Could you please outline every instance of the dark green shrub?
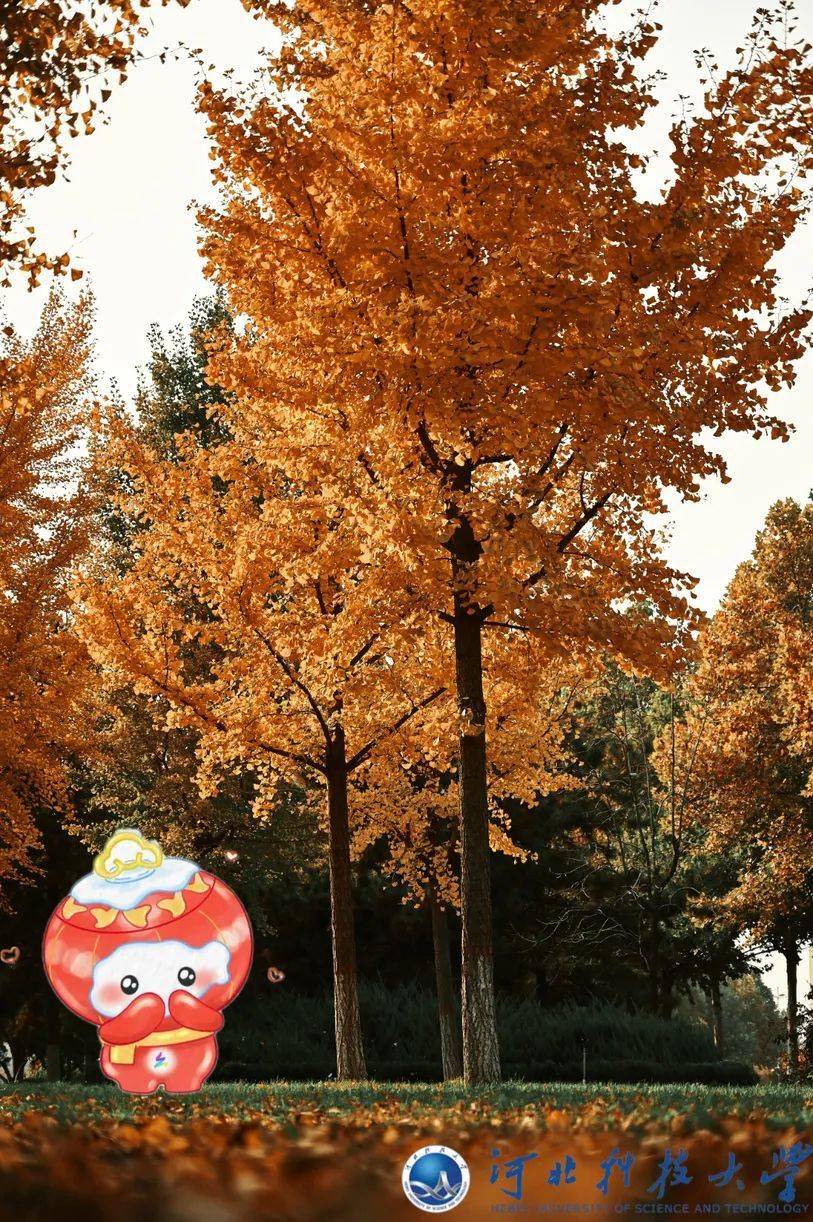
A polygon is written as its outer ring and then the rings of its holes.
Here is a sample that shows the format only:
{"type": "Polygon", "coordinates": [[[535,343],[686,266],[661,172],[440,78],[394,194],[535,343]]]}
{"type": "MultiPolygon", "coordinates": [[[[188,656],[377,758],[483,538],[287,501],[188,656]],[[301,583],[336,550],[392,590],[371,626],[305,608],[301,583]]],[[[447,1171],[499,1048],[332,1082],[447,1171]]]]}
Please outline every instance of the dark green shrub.
{"type": "MultiPolygon", "coordinates": [[[[610,1082],[619,1084],[692,1083],[741,1086],[755,1085],[759,1080],[753,1069],[741,1063],[726,1061],[668,1065],[649,1062],[598,1061],[588,1065],[587,1078],[588,1083],[610,1082]]],[[[224,1061],[215,1075],[217,1080],[228,1081],[263,1082],[276,1078],[287,1081],[319,1081],[333,1075],[323,1062],[292,1064],[272,1074],[264,1064],[224,1061]]],[[[543,1061],[522,1065],[509,1062],[503,1065],[504,1078],[511,1080],[545,1083],[557,1082],[578,1083],[582,1081],[582,1064],[543,1061]]],[[[440,1081],[440,1065],[434,1062],[406,1062],[391,1061],[384,1064],[368,1061],[368,1072],[373,1081],[414,1082],[440,1081]]]]}
{"type": "MultiPolygon", "coordinates": [[[[531,1080],[581,1081],[583,1038],[586,1044],[588,1080],[737,1082],[753,1080],[747,1067],[726,1065],[716,1059],[710,1034],[680,1020],[667,1020],[602,1004],[585,1007],[573,1005],[546,1008],[531,1000],[498,999],[498,1019],[505,1076],[531,1080]]],[[[328,994],[306,997],[280,989],[264,996],[261,1005],[249,995],[230,1009],[221,1039],[221,1064],[217,1075],[222,1081],[243,1076],[255,1081],[271,1078],[327,1078],[334,1073],[332,1000],[328,994]]],[[[441,1074],[436,1002],[432,992],[410,983],[389,990],[379,983],[365,981],[360,989],[368,1069],[374,1078],[390,1080],[438,1080],[441,1074]]]]}

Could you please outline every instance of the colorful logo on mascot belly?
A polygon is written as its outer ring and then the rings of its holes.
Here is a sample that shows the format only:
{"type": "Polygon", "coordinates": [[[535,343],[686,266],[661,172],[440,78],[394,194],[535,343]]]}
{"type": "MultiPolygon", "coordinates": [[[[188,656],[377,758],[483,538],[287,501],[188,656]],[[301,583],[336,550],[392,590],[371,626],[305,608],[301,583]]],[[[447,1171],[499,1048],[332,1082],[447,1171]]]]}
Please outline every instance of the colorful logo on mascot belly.
{"type": "Polygon", "coordinates": [[[215,1035],[223,1024],[222,1010],[237,996],[247,977],[252,959],[252,931],[246,912],[235,894],[220,880],[186,859],[165,857],[157,843],[144,839],[137,830],[121,829],[108,841],[90,873],[78,881],[52,914],[42,942],[45,973],[58,996],[73,1013],[98,1026],[101,1045],[100,1063],[103,1073],[129,1093],[149,1094],[161,1085],[172,1094],[198,1090],[216,1064],[218,1052],[215,1035]]]}

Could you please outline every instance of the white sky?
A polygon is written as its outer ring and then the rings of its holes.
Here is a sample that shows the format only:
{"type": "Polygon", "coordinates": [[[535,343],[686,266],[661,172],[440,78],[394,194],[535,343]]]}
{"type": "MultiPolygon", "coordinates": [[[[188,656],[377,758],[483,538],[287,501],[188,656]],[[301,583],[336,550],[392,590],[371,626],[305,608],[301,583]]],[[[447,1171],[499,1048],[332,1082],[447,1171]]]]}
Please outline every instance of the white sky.
{"type": "MultiPolygon", "coordinates": [[[[48,250],[70,250],[75,264],[82,267],[97,299],[98,367],[103,378],[114,379],[126,395],[134,390],[136,369],[147,360],[146,329],[152,321],[166,327],[183,320],[194,295],[206,291],[197,252],[192,202],[211,198],[208,155],[203,123],[194,110],[195,69],[188,56],[162,65],[155,57],[137,67],[108,103],[109,122],[73,144],[70,179],[42,192],[32,202],[30,216],[48,250]]],[[[798,384],[775,398],[773,409],[795,425],[796,433],[788,444],[734,438],[720,443],[730,466],[731,484],[709,486],[701,503],[675,507],[670,555],[674,563],[701,579],[697,594],[702,607],[713,609],[738,563],[750,553],[754,535],[773,500],[786,494],[805,499],[813,485],[813,356],[800,366],[798,384]]],[[[692,49],[707,45],[725,65],[747,31],[759,0],[661,0],[659,15],[665,30],[649,62],[668,74],[661,91],[665,104],[646,129],[650,147],[666,152],[666,132],[672,107],[679,94],[697,96],[698,84],[692,49]]],[[[232,68],[245,79],[260,61],[262,48],[277,45],[274,28],[248,17],[238,0],[193,0],[187,8],[157,9],[146,18],[153,27],[144,53],[151,56],[180,43],[200,49],[218,73],[232,68]]],[[[813,260],[813,228],[798,236],[782,262],[787,294],[797,300],[805,290],[813,260]]],[[[33,327],[45,290],[30,294],[21,288],[0,292],[0,300],[11,319],[28,330],[33,327]]],[[[801,32],[813,42],[813,3],[799,0],[801,32]]]]}

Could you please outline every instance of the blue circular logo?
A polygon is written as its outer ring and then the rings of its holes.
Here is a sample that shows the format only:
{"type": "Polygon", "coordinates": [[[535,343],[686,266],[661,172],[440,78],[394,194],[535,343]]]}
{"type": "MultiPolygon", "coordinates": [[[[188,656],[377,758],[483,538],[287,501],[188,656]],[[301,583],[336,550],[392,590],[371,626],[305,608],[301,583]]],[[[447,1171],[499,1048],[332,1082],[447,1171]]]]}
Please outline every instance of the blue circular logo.
{"type": "Polygon", "coordinates": [[[442,1212],[456,1207],[465,1197],[470,1185],[470,1173],[466,1162],[457,1152],[449,1147],[435,1145],[420,1148],[405,1163],[402,1175],[402,1183],[405,1194],[412,1204],[426,1212],[442,1212]]]}

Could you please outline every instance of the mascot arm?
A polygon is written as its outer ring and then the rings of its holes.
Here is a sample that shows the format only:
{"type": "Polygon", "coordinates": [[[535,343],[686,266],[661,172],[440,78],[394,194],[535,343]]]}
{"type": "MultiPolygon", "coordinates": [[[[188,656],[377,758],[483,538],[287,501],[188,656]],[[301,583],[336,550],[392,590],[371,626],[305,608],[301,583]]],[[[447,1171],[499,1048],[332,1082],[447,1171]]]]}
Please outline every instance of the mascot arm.
{"type": "Polygon", "coordinates": [[[146,993],[135,999],[118,1015],[99,1026],[99,1035],[103,1042],[113,1044],[125,1044],[134,1043],[155,1031],[165,1016],[164,1002],[156,994],[146,993]]]}
{"type": "Polygon", "coordinates": [[[220,1012],[208,1006],[202,1001],[188,992],[177,990],[169,997],[169,1010],[172,1018],[181,1025],[197,1031],[216,1032],[223,1026],[223,1017],[220,1012]]]}

